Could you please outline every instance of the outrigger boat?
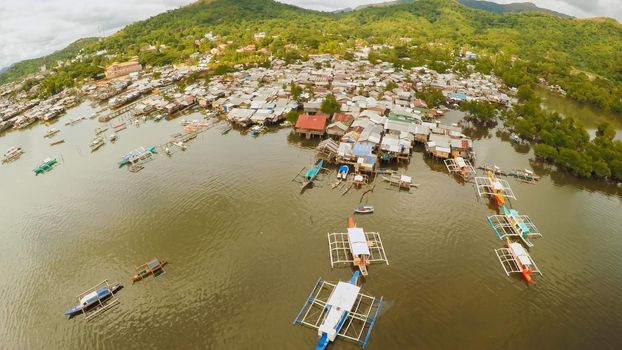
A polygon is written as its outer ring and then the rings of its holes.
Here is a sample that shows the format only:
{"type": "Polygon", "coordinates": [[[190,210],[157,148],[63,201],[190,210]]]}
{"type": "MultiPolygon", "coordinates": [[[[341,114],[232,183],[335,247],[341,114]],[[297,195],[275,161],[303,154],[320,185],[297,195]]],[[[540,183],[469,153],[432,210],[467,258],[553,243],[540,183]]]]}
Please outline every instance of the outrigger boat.
{"type": "Polygon", "coordinates": [[[525,215],[519,215],[517,211],[513,209],[509,209],[505,206],[503,206],[503,215],[497,215],[489,216],[487,219],[489,223],[499,238],[503,240],[508,237],[515,237],[521,239],[528,247],[532,247],[533,243],[529,240],[532,238],[538,238],[542,236],[535,225],[529,217],[525,215]]]}
{"type": "Polygon", "coordinates": [[[98,127],[100,128],[95,129],[95,135],[99,135],[103,133],[108,130],[108,127],[104,126],[102,127],[98,127]]]}
{"type": "Polygon", "coordinates": [[[526,250],[520,243],[512,242],[506,236],[506,247],[494,250],[504,270],[508,276],[512,273],[520,273],[528,284],[533,283],[533,279],[531,275],[534,273],[542,274],[539,269],[526,250]]]}
{"type": "Polygon", "coordinates": [[[360,205],[355,209],[355,213],[360,214],[370,214],[374,212],[374,207],[372,206],[368,206],[360,205]]]}
{"type": "Polygon", "coordinates": [[[111,142],[115,142],[117,140],[118,136],[114,133],[112,135],[111,133],[108,137],[108,138],[110,141],[111,142]]]}
{"type": "Polygon", "coordinates": [[[155,258],[141,265],[135,267],[137,274],[132,277],[133,282],[137,282],[142,280],[149,276],[154,275],[152,276],[158,277],[165,273],[163,267],[169,263],[165,260],[160,260],[157,258],[155,258]]]}
{"type": "Polygon", "coordinates": [[[91,152],[95,152],[97,150],[105,144],[104,139],[100,137],[96,137],[91,143],[90,146],[91,152]]]}
{"type": "Polygon", "coordinates": [[[130,164],[135,164],[140,161],[150,157],[157,152],[156,150],[156,146],[152,146],[147,149],[141,147],[128,153],[122,157],[118,163],[119,167],[123,167],[125,165],[130,164]]]}
{"type": "Polygon", "coordinates": [[[65,142],[64,139],[57,139],[59,140],[54,140],[50,142],[50,146],[52,146],[64,143],[65,142]]]}
{"type": "Polygon", "coordinates": [[[412,183],[412,176],[393,174],[390,178],[383,176],[382,178],[385,182],[389,182],[390,185],[396,187],[401,190],[405,190],[409,191],[411,187],[419,187],[419,184],[416,184],[412,183]]]}
{"type": "Polygon", "coordinates": [[[304,176],[304,178],[301,190],[302,191],[308,187],[317,177],[321,170],[323,165],[323,160],[320,160],[316,165],[315,167],[309,170],[308,170],[304,176]]]}
{"type": "Polygon", "coordinates": [[[337,179],[346,180],[349,172],[349,166],[347,165],[341,165],[338,170],[337,177],[337,179]]]}
{"type": "Polygon", "coordinates": [[[58,129],[52,128],[48,130],[48,131],[44,136],[44,138],[50,138],[60,132],[60,130],[58,129]]]}
{"type": "Polygon", "coordinates": [[[347,233],[329,233],[328,238],[330,250],[330,255],[331,267],[335,268],[335,265],[352,265],[358,268],[363,276],[368,276],[367,266],[371,263],[385,263],[389,265],[379,233],[375,232],[365,232],[362,228],[358,228],[351,215],[348,219],[347,233]]]}
{"type": "Polygon", "coordinates": [[[157,115],[154,119],[157,123],[158,122],[165,118],[165,115],[161,114],[157,115]]]}
{"type": "Polygon", "coordinates": [[[116,132],[126,129],[126,123],[124,122],[113,126],[114,131],[116,132]]]}
{"type": "Polygon", "coordinates": [[[37,168],[33,170],[36,176],[37,175],[52,170],[54,165],[57,163],[57,160],[53,158],[46,158],[37,168]]]}
{"type": "MultiPolygon", "coordinates": [[[[64,315],[70,318],[82,313],[86,315],[88,311],[99,306],[106,308],[112,306],[113,302],[106,305],[104,304],[108,299],[113,298],[116,293],[123,288],[123,285],[119,283],[109,286],[106,280],[98,285],[100,288],[95,287],[93,291],[79,297],[79,304],[76,305],[65,311],[64,315]]],[[[87,320],[89,317],[87,314],[87,320]]]]}
{"type": "Polygon", "coordinates": [[[487,195],[494,199],[499,206],[503,206],[506,202],[506,198],[516,199],[516,198],[507,181],[500,179],[496,178],[492,171],[487,171],[487,177],[475,177],[476,186],[479,196],[487,195]]]}
{"type": "Polygon", "coordinates": [[[513,172],[509,173],[508,175],[516,178],[521,181],[532,184],[541,179],[540,178],[540,177],[535,175],[534,172],[528,169],[514,169],[513,172]]]}
{"type": "Polygon", "coordinates": [[[4,153],[3,158],[3,163],[5,163],[13,161],[17,159],[23,154],[23,150],[19,147],[11,147],[4,153]]]}
{"type": "Polygon", "coordinates": [[[315,350],[323,350],[339,336],[355,342],[364,348],[367,344],[384,298],[378,298],[362,293],[361,289],[357,284],[359,277],[359,271],[355,271],[348,282],[329,283],[319,278],[293,323],[303,325],[317,329],[319,338],[315,350]]]}
{"type": "Polygon", "coordinates": [[[67,122],[64,124],[67,126],[76,124],[81,121],[86,119],[86,117],[78,117],[80,118],[71,119],[67,122]]]}
{"type": "Polygon", "coordinates": [[[462,177],[466,181],[477,173],[470,162],[461,157],[457,157],[453,159],[446,159],[444,162],[447,168],[450,173],[455,173],[462,177]]]}

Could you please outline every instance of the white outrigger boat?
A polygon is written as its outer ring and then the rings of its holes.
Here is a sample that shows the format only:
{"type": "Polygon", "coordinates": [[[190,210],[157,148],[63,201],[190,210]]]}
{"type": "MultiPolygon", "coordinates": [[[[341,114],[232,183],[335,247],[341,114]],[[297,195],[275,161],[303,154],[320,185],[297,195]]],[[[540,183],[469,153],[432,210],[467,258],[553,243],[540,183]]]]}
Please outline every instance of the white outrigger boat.
{"type": "Polygon", "coordinates": [[[334,341],[338,336],[355,342],[364,348],[367,344],[382,304],[383,298],[374,297],[363,293],[357,283],[359,276],[359,271],[355,271],[348,282],[339,282],[335,284],[319,279],[308,297],[305,303],[293,322],[294,323],[317,329],[319,338],[315,350],[325,350],[329,343],[334,341]]]}
{"type": "Polygon", "coordinates": [[[503,206],[503,215],[497,215],[489,216],[487,219],[489,223],[499,238],[499,239],[503,240],[509,237],[513,237],[518,238],[529,247],[533,247],[533,243],[529,240],[532,238],[538,238],[543,237],[529,216],[524,215],[519,215],[517,211],[513,209],[509,209],[505,206],[503,206]]]}
{"type": "Polygon", "coordinates": [[[466,160],[461,157],[457,157],[453,159],[446,159],[444,162],[449,172],[457,174],[465,180],[467,181],[476,174],[476,172],[470,161],[466,160]]]}
{"type": "Polygon", "coordinates": [[[379,233],[375,232],[366,232],[357,226],[352,217],[348,217],[348,224],[347,233],[328,233],[328,239],[329,243],[331,268],[333,268],[337,265],[353,265],[358,268],[363,276],[368,276],[367,266],[372,263],[385,263],[389,265],[388,260],[379,233]]]}
{"type": "Polygon", "coordinates": [[[100,137],[96,137],[90,144],[91,152],[94,152],[100,148],[105,144],[104,139],[100,137]]]}
{"type": "Polygon", "coordinates": [[[487,177],[475,177],[475,181],[477,192],[480,197],[484,196],[488,196],[492,199],[495,199],[496,203],[501,206],[505,205],[507,198],[516,199],[516,197],[513,192],[509,184],[506,180],[500,179],[496,177],[493,171],[489,170],[487,173],[487,177]]]}
{"type": "Polygon", "coordinates": [[[532,259],[527,251],[520,243],[512,242],[506,236],[506,247],[494,250],[505,272],[508,276],[513,273],[521,273],[523,277],[528,284],[533,283],[533,279],[531,275],[534,273],[542,274],[538,267],[532,259]]]}
{"type": "Polygon", "coordinates": [[[4,153],[2,163],[7,163],[13,161],[17,159],[23,154],[23,150],[19,147],[11,147],[4,153]]]}

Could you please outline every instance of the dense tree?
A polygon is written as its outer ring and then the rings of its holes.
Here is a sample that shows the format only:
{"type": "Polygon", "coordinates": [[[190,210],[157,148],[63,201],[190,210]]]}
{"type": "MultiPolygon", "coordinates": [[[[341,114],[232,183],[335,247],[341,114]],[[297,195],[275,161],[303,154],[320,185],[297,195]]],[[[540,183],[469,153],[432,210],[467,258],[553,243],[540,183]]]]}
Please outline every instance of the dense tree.
{"type": "Polygon", "coordinates": [[[334,113],[339,112],[341,107],[337,100],[335,96],[331,94],[330,94],[326,96],[326,98],[322,101],[321,106],[321,110],[322,112],[330,115],[334,113]]]}

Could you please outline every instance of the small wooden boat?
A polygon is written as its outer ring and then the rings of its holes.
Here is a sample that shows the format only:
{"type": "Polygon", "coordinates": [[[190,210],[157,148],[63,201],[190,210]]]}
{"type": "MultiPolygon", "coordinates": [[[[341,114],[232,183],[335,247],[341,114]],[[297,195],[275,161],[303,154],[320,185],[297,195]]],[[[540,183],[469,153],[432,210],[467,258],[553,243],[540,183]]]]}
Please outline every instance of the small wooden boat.
{"type": "Polygon", "coordinates": [[[87,119],[84,117],[78,117],[80,118],[71,119],[67,122],[65,124],[66,126],[73,125],[74,125],[81,121],[87,119]]]}
{"type": "Polygon", "coordinates": [[[64,315],[70,318],[86,311],[98,305],[105,301],[111,297],[124,287],[119,282],[111,287],[104,287],[97,290],[88,294],[81,298],[79,304],[65,311],[64,315]]]}
{"type": "Polygon", "coordinates": [[[108,138],[111,142],[115,142],[118,138],[118,136],[117,135],[113,133],[114,134],[109,135],[108,138]]]}
{"type": "Polygon", "coordinates": [[[100,148],[105,144],[104,139],[100,137],[96,137],[91,143],[90,146],[91,152],[94,152],[100,148]]]}
{"type": "Polygon", "coordinates": [[[374,212],[374,207],[372,206],[366,206],[360,205],[355,209],[355,213],[360,214],[370,214],[374,212]]]}
{"type": "Polygon", "coordinates": [[[315,167],[307,171],[308,172],[304,175],[304,179],[301,191],[305,189],[315,180],[322,168],[323,164],[323,160],[320,160],[316,165],[315,167]]]}
{"type": "Polygon", "coordinates": [[[158,122],[164,119],[165,117],[165,115],[161,114],[159,115],[158,115],[153,119],[157,122],[158,122]]]}
{"type": "Polygon", "coordinates": [[[54,165],[57,163],[57,160],[53,158],[46,158],[37,168],[33,170],[36,176],[37,175],[52,170],[54,165]]]}
{"type": "Polygon", "coordinates": [[[59,140],[55,140],[51,142],[50,141],[50,146],[52,146],[64,143],[64,139],[57,139],[59,140]]]}
{"type": "Polygon", "coordinates": [[[116,132],[126,129],[126,123],[124,122],[113,126],[114,131],[116,132]]]}
{"type": "Polygon", "coordinates": [[[412,177],[405,175],[401,175],[395,174],[390,177],[391,178],[385,177],[383,175],[382,179],[386,182],[390,182],[388,183],[392,186],[397,187],[401,190],[401,189],[406,190],[410,190],[411,187],[419,187],[419,184],[416,184],[412,183],[412,177]]]}
{"type": "Polygon", "coordinates": [[[540,177],[535,175],[533,171],[528,169],[514,169],[513,172],[509,173],[508,175],[516,178],[521,181],[528,183],[534,183],[539,180],[540,180],[540,177]]]}
{"type": "Polygon", "coordinates": [[[225,127],[222,131],[221,134],[221,135],[225,135],[231,131],[232,129],[232,127],[230,126],[225,127]]]}
{"type": "Polygon", "coordinates": [[[153,275],[154,277],[158,277],[165,273],[163,267],[169,263],[165,260],[160,260],[157,258],[152,259],[143,264],[135,267],[137,274],[132,277],[133,282],[137,282],[142,280],[149,276],[153,275]]]}
{"type": "Polygon", "coordinates": [[[44,136],[44,138],[50,138],[60,132],[60,130],[59,129],[51,128],[53,129],[49,129],[47,133],[44,136]]]}
{"type": "Polygon", "coordinates": [[[17,159],[23,154],[23,150],[19,147],[11,147],[4,153],[3,158],[3,163],[5,163],[13,161],[17,159]]]}
{"type": "Polygon", "coordinates": [[[347,178],[349,171],[349,166],[347,165],[341,165],[339,168],[337,175],[337,178],[343,180],[347,180],[347,178]]]}
{"type": "Polygon", "coordinates": [[[108,130],[108,127],[102,126],[104,127],[100,127],[95,130],[95,135],[99,135],[103,133],[108,130]]]}
{"type": "Polygon", "coordinates": [[[260,125],[256,125],[250,128],[250,133],[251,135],[256,137],[266,130],[266,127],[260,125]]]}

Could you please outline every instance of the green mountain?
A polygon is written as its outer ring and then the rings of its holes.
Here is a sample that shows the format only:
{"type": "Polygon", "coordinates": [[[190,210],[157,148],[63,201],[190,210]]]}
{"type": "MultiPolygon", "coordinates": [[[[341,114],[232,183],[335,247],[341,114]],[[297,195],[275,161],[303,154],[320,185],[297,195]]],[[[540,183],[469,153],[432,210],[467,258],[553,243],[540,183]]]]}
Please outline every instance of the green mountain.
{"type": "Polygon", "coordinates": [[[491,1],[471,0],[457,0],[463,5],[470,8],[483,10],[496,13],[501,13],[514,12],[518,13],[523,12],[540,12],[563,18],[573,18],[571,16],[547,9],[541,8],[532,3],[528,2],[504,4],[499,4],[491,1]]]}
{"type": "MultiPolygon", "coordinates": [[[[561,85],[574,99],[622,114],[622,103],[616,94],[622,90],[622,26],[611,20],[580,20],[556,17],[536,12],[499,14],[468,8],[454,0],[422,0],[389,6],[371,7],[344,13],[329,13],[307,10],[269,0],[213,0],[197,2],[130,25],[112,36],[80,46],[87,52],[106,50],[121,60],[136,56],[146,65],[160,65],[186,61],[194,52],[206,52],[219,45],[223,53],[217,57],[220,65],[231,66],[237,64],[264,64],[268,55],[257,52],[237,52],[237,48],[253,44],[275,56],[290,59],[321,52],[343,55],[360,44],[393,44],[396,49],[376,57],[400,65],[430,65],[438,69],[449,68],[439,63],[450,61],[454,51],[465,47],[481,54],[477,70],[500,74],[512,86],[536,82],[538,77],[544,77],[551,83],[561,85]],[[221,39],[215,42],[204,39],[209,31],[221,39]],[[258,32],[266,32],[266,38],[256,41],[253,35],[258,32]],[[404,44],[403,37],[411,38],[409,44],[404,44]]],[[[0,81],[7,81],[36,70],[41,62],[51,62],[55,57],[49,56],[42,59],[19,63],[0,75],[0,81]]],[[[101,70],[87,69],[88,60],[75,69],[63,68],[68,77],[63,84],[50,84],[57,89],[69,81],[101,74],[101,70]]],[[[74,46],[53,54],[64,57],[76,52],[74,46]]],[[[98,56],[96,65],[101,66],[110,63],[98,56]]]]}

